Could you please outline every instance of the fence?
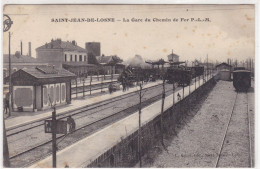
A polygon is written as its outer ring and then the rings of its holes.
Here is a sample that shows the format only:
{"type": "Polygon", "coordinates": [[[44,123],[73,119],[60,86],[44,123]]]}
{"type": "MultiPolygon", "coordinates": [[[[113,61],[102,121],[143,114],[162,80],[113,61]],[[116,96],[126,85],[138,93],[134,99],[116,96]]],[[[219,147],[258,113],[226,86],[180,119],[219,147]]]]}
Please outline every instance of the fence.
{"type": "Polygon", "coordinates": [[[89,76],[89,77],[84,79],[82,78],[78,78],[72,81],[71,84],[71,97],[73,98],[84,97],[87,95],[92,95],[94,91],[95,93],[98,92],[99,89],[101,93],[107,89],[109,85],[109,84],[117,82],[117,80],[119,76],[118,74],[113,74],[115,75],[107,75],[93,76],[89,76]]]}

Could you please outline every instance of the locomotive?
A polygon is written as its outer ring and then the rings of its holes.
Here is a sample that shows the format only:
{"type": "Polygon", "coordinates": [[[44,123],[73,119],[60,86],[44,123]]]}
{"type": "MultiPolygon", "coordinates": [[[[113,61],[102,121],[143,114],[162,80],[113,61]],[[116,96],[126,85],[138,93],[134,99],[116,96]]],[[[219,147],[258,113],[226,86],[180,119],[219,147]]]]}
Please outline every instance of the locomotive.
{"type": "Polygon", "coordinates": [[[125,68],[125,69],[121,74],[118,79],[118,81],[127,85],[128,86],[132,86],[134,82],[135,82],[144,81],[142,82],[154,81],[160,78],[161,76],[160,70],[153,68],[147,68],[133,67],[129,66],[125,68]]]}
{"type": "Polygon", "coordinates": [[[118,81],[127,85],[128,86],[132,86],[134,82],[145,81],[143,82],[154,81],[158,79],[162,79],[165,78],[165,81],[166,79],[168,83],[177,83],[182,86],[183,85],[188,85],[190,84],[192,79],[199,76],[203,75],[204,71],[204,67],[199,66],[191,67],[186,67],[180,64],[184,63],[186,62],[173,62],[175,63],[170,63],[171,65],[170,67],[158,69],[156,68],[146,68],[134,67],[128,66],[121,74],[118,79],[118,81]]]}

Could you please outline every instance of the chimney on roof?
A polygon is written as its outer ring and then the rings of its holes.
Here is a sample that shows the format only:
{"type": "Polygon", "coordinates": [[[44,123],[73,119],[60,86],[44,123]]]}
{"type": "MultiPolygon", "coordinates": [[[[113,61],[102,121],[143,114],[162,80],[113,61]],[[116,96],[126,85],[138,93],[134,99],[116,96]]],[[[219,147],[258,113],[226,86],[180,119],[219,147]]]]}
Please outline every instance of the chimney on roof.
{"type": "Polygon", "coordinates": [[[76,41],[74,40],[73,39],[72,43],[75,47],[76,45],[76,41]]]}
{"type": "Polygon", "coordinates": [[[21,56],[22,54],[22,40],[21,42],[21,56]]]}
{"type": "Polygon", "coordinates": [[[31,58],[31,42],[29,42],[28,45],[28,54],[31,58]]]}

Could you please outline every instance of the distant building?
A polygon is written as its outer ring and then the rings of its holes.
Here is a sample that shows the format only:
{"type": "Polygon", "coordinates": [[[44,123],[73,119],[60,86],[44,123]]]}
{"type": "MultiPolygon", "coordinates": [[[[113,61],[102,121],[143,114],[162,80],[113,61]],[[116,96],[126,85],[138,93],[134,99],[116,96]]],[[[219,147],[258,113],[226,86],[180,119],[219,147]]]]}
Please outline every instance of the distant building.
{"type": "MultiPolygon", "coordinates": [[[[43,110],[49,108],[54,105],[59,105],[66,104],[71,102],[71,79],[75,78],[75,74],[72,73],[64,69],[56,69],[51,66],[35,66],[37,67],[20,69],[11,75],[13,87],[12,98],[12,106],[14,111],[30,111],[43,110]]],[[[9,81],[9,77],[5,77],[5,81],[9,81]]]]}
{"type": "Polygon", "coordinates": [[[85,43],[85,49],[87,50],[88,54],[92,53],[95,57],[98,56],[102,55],[101,54],[101,47],[100,42],[89,42],[85,43]]]}
{"type": "Polygon", "coordinates": [[[57,39],[55,40],[51,40],[51,42],[47,43],[44,45],[37,48],[36,49],[36,55],[37,59],[41,62],[47,63],[51,65],[53,65],[58,68],[62,68],[62,64],[64,63],[73,62],[78,62],[82,63],[83,62],[87,64],[88,63],[87,56],[87,50],[81,47],[77,46],[77,45],[76,41],[68,42],[70,41],[62,41],[61,39],[57,39]]]}
{"type": "Polygon", "coordinates": [[[115,56],[98,56],[96,57],[98,62],[99,62],[99,64],[103,66],[104,73],[108,75],[111,74],[121,74],[123,71],[125,67],[126,66],[121,63],[122,61],[119,57],[115,56]]]}
{"type": "MultiPolygon", "coordinates": [[[[11,73],[18,71],[20,69],[27,68],[31,68],[37,66],[43,65],[47,65],[47,63],[43,63],[38,61],[37,59],[30,56],[28,56],[17,54],[19,55],[11,55],[11,69],[12,69],[11,73]]],[[[9,76],[9,56],[8,54],[4,54],[3,57],[3,76],[4,78],[8,76],[9,76]]]]}
{"type": "Polygon", "coordinates": [[[168,61],[171,62],[179,62],[179,56],[175,54],[172,52],[171,54],[166,57],[168,57],[168,61]]]}
{"type": "Polygon", "coordinates": [[[232,66],[224,62],[223,63],[216,65],[216,67],[217,71],[226,70],[230,70],[231,71],[232,70],[232,66]]]}
{"type": "MultiPolygon", "coordinates": [[[[77,45],[76,41],[68,42],[70,41],[63,41],[60,39],[55,39],[57,40],[53,40],[49,43],[46,43],[46,44],[36,49],[37,54],[37,58],[42,62],[46,62],[58,68],[64,68],[75,74],[79,77],[85,77],[91,72],[97,72],[97,66],[93,64],[89,64],[88,61],[88,50],[78,46],[77,45]]],[[[94,45],[95,47],[95,44],[91,44],[94,45]]]]}

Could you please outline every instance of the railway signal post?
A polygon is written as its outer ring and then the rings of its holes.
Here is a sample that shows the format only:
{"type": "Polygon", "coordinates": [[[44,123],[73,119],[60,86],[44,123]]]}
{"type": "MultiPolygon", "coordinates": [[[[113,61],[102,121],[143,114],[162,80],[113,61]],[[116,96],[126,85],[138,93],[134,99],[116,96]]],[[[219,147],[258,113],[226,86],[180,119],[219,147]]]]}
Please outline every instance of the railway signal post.
{"type": "MultiPolygon", "coordinates": [[[[54,105],[53,108],[54,109],[52,113],[52,120],[45,120],[44,124],[45,128],[45,133],[52,133],[52,164],[53,168],[56,168],[56,164],[57,158],[56,160],[57,145],[56,134],[67,134],[67,121],[60,120],[56,120],[56,109],[54,105]]],[[[74,127],[74,128],[68,132],[73,132],[75,128],[75,124],[74,127]]],[[[73,118],[72,120],[74,121],[73,118]]]]}

